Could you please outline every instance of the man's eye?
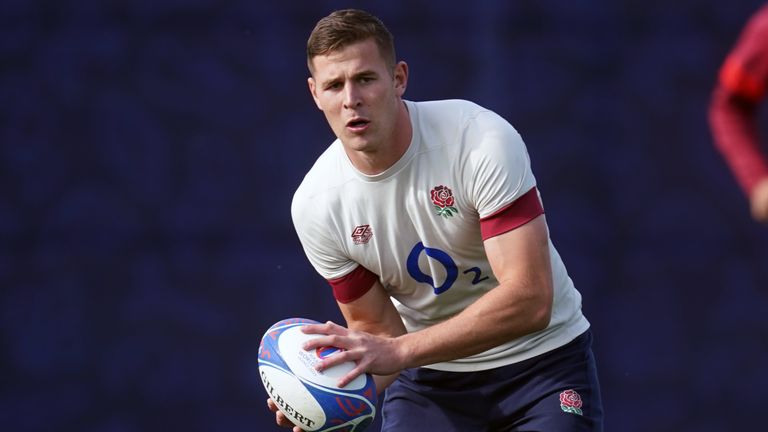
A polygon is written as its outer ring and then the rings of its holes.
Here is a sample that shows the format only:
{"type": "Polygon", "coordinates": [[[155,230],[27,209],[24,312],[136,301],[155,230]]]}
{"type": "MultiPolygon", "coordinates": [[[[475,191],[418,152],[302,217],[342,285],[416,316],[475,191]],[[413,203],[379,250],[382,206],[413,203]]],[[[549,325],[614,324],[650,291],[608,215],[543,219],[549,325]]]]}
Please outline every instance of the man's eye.
{"type": "Polygon", "coordinates": [[[327,86],[328,89],[338,90],[339,89],[342,87],[342,84],[338,82],[334,82],[336,83],[332,83],[327,86]]]}

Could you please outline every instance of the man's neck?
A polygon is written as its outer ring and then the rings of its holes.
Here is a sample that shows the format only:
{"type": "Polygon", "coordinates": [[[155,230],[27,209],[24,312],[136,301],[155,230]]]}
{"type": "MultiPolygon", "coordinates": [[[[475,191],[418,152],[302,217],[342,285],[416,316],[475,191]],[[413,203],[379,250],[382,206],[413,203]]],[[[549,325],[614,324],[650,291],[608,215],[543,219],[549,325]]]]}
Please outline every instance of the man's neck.
{"type": "Polygon", "coordinates": [[[387,142],[374,152],[357,152],[353,155],[348,155],[356,169],[367,175],[374,175],[382,173],[395,164],[406,152],[410,146],[413,134],[413,129],[405,102],[400,101],[400,106],[395,124],[391,135],[387,142]]]}

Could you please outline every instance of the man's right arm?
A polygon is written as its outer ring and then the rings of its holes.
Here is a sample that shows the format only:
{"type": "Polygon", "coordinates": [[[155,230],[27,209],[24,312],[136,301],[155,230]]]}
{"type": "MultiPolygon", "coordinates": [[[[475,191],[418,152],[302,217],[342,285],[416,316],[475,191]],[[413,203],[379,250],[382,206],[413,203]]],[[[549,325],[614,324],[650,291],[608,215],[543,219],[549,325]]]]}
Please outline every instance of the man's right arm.
{"type": "MultiPolygon", "coordinates": [[[[368,333],[376,336],[393,338],[406,333],[406,329],[398,312],[387,293],[380,282],[376,280],[367,292],[353,301],[345,303],[337,301],[349,329],[368,333]]],[[[385,376],[376,375],[374,377],[378,394],[382,391],[397,378],[398,373],[385,376]]]]}
{"type": "MultiPolygon", "coordinates": [[[[360,296],[354,295],[354,300],[348,301],[337,300],[341,296],[336,293],[337,302],[349,329],[361,332],[355,334],[359,337],[369,337],[394,338],[407,332],[398,312],[379,280],[375,280],[372,286],[360,296]]],[[[270,399],[267,406],[276,416],[276,422],[279,426],[290,428],[295,432],[301,432],[300,428],[291,423],[270,399]]],[[[374,375],[374,380],[376,384],[377,393],[381,394],[397,377],[399,372],[389,375],[374,375]]],[[[344,328],[334,323],[328,322],[322,326],[346,332],[344,328]]]]}

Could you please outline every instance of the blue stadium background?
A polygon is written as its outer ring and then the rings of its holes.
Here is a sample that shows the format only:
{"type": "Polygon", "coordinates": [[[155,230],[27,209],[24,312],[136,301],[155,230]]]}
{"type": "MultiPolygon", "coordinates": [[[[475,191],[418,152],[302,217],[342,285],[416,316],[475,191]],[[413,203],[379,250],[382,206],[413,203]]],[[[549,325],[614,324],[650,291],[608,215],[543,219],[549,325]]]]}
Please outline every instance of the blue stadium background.
{"type": "Polygon", "coordinates": [[[593,324],[609,431],[746,431],[764,422],[768,367],[768,228],[751,222],[745,200],[713,146],[706,121],[707,103],[718,66],[747,18],[762,2],[598,0],[272,2],[193,0],[40,1],[4,0],[0,8],[0,426],[4,431],[275,431],[256,372],[256,349],[262,332],[276,320],[294,316],[340,319],[328,288],[307,263],[291,226],[289,210],[293,189],[333,136],[306,90],[305,41],[315,21],[334,9],[356,5],[380,15],[396,35],[400,57],[410,62],[408,99],[466,98],[498,111],[520,130],[529,147],[554,240],[584,298],[584,309],[593,324]]]}

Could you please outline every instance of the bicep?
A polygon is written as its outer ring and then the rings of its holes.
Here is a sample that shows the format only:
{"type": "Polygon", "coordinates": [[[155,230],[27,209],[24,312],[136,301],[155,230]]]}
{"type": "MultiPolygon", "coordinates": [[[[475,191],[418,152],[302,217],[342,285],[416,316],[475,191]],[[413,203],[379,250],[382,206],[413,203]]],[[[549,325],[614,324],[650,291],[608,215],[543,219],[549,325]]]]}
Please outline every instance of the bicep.
{"type": "Polygon", "coordinates": [[[377,279],[365,294],[350,302],[337,302],[341,312],[345,319],[349,328],[382,336],[397,336],[406,333],[404,325],[390,297],[377,279]]]}
{"type": "Polygon", "coordinates": [[[552,276],[549,247],[548,232],[544,215],[540,214],[525,224],[504,233],[486,239],[484,244],[490,265],[499,283],[513,282],[517,285],[530,287],[547,292],[552,292],[552,276]],[[521,285],[520,281],[527,282],[521,285]]]}

